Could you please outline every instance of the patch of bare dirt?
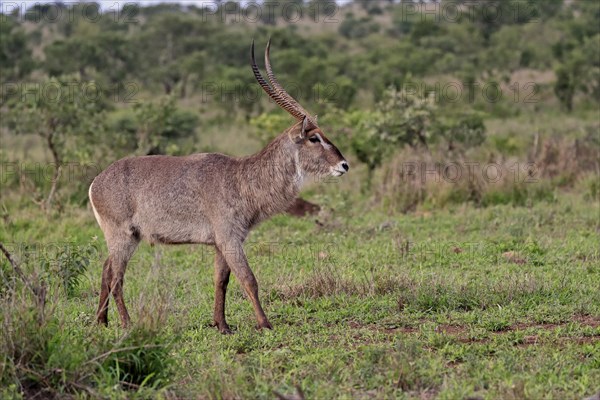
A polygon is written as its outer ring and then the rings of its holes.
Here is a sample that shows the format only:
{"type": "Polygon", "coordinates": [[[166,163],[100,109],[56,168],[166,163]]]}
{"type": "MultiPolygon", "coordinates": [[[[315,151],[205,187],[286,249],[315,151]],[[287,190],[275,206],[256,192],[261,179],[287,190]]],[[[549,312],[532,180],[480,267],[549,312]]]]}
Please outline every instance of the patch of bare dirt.
{"type": "Polygon", "coordinates": [[[593,328],[600,326],[600,317],[596,316],[584,315],[578,315],[573,317],[570,321],[565,321],[557,323],[521,323],[515,324],[507,328],[507,331],[515,331],[524,330],[529,328],[533,328],[547,330],[553,330],[559,327],[565,326],[570,323],[579,323],[580,325],[587,326],[593,328]]]}
{"type": "Polygon", "coordinates": [[[521,256],[520,255],[519,253],[512,251],[507,251],[509,252],[504,252],[502,255],[508,262],[520,265],[526,264],[527,260],[521,256]]]}
{"type": "Polygon", "coordinates": [[[301,217],[318,214],[321,209],[319,205],[312,203],[300,198],[296,198],[295,202],[285,211],[289,214],[297,217],[301,217]]]}
{"type": "Polygon", "coordinates": [[[371,324],[363,324],[359,322],[355,321],[349,321],[348,324],[349,327],[355,329],[367,329],[373,331],[385,333],[389,334],[400,333],[409,333],[407,334],[418,332],[418,328],[414,327],[406,326],[392,326],[388,327],[371,324]]]}
{"type": "Polygon", "coordinates": [[[443,333],[455,336],[462,334],[464,334],[467,330],[467,328],[462,326],[452,325],[441,325],[435,330],[441,333],[443,333]]]}
{"type": "MultiPolygon", "coordinates": [[[[558,323],[519,323],[512,325],[501,331],[495,332],[490,332],[494,335],[503,335],[509,332],[515,332],[522,331],[532,328],[550,331],[565,326],[570,323],[578,323],[584,326],[595,328],[600,327],[600,317],[587,315],[579,315],[573,317],[570,321],[566,321],[558,323]]],[[[374,324],[365,324],[355,321],[349,321],[348,326],[353,329],[366,329],[387,334],[414,334],[418,332],[420,328],[413,326],[397,326],[387,327],[374,324]]],[[[436,329],[437,332],[456,337],[457,340],[462,343],[485,343],[490,341],[490,338],[472,338],[467,336],[469,328],[465,326],[445,324],[441,324],[436,329]]],[[[600,335],[595,335],[591,336],[583,336],[565,337],[558,339],[563,342],[575,342],[579,344],[587,344],[600,342],[600,335]]],[[[539,342],[539,335],[527,335],[523,339],[523,341],[516,346],[523,347],[535,345],[539,342]]],[[[428,321],[420,321],[424,323],[428,321]]]]}
{"type": "Polygon", "coordinates": [[[589,344],[596,343],[600,342],[600,336],[580,336],[582,337],[568,338],[574,340],[575,340],[577,344],[581,345],[585,344],[589,344]]]}
{"type": "Polygon", "coordinates": [[[600,316],[593,316],[588,315],[584,316],[576,316],[574,320],[579,323],[583,325],[589,326],[595,328],[600,326],[600,316]]]}

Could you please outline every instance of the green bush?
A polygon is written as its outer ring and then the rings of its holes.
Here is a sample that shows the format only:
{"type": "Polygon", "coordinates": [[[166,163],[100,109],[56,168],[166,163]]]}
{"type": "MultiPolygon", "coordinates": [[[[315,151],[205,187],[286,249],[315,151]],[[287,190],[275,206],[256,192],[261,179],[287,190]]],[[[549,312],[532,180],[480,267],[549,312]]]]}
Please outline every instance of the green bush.
{"type": "Polygon", "coordinates": [[[282,132],[290,126],[290,117],[284,114],[262,114],[251,119],[250,123],[254,128],[251,132],[252,136],[258,140],[262,146],[266,146],[271,141],[280,133],[282,132]]]}
{"type": "Polygon", "coordinates": [[[125,388],[147,387],[158,388],[164,386],[169,382],[170,370],[173,364],[169,354],[169,346],[165,344],[165,338],[152,331],[137,327],[130,331],[119,344],[121,349],[116,349],[108,355],[102,364],[102,368],[118,381],[123,383],[125,388]]]}
{"type": "Polygon", "coordinates": [[[97,259],[99,254],[99,250],[96,245],[91,243],[87,245],[83,246],[72,243],[66,243],[57,247],[58,252],[56,254],[46,255],[39,260],[41,269],[48,280],[57,278],[61,286],[67,297],[72,297],[76,292],[77,288],[81,282],[89,266],[91,261],[97,259]]]}
{"type": "Polygon", "coordinates": [[[482,113],[468,112],[453,112],[437,118],[436,123],[437,136],[444,139],[447,144],[448,150],[453,150],[459,146],[462,150],[481,145],[486,139],[486,130],[482,113]]]}
{"type": "Polygon", "coordinates": [[[377,23],[372,21],[371,17],[367,17],[355,18],[354,13],[348,13],[344,19],[341,23],[338,31],[341,35],[349,39],[359,39],[364,37],[372,33],[375,33],[379,31],[380,27],[377,23]]]}
{"type": "MultiPolygon", "coordinates": [[[[144,398],[144,390],[150,389],[156,394],[155,390],[165,387],[171,374],[172,360],[169,354],[171,340],[156,330],[151,330],[141,325],[132,328],[129,332],[115,334],[99,329],[95,324],[89,327],[81,326],[81,320],[71,321],[55,313],[56,298],[49,298],[40,303],[35,301],[28,289],[18,285],[2,295],[0,316],[3,326],[0,343],[0,384],[4,389],[0,392],[3,396],[28,398],[44,396],[44,398],[61,398],[86,395],[93,397],[130,397],[126,392],[137,392],[144,398]]],[[[51,280],[48,293],[53,292],[57,282],[51,280]]]]}

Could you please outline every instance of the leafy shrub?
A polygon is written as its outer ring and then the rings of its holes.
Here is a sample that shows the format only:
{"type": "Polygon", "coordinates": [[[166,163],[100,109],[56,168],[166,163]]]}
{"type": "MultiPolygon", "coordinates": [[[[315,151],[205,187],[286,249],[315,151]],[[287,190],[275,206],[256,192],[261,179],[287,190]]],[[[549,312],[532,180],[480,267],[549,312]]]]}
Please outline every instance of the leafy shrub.
{"type": "Polygon", "coordinates": [[[139,154],[151,154],[163,153],[168,148],[167,143],[192,137],[198,124],[198,118],[196,114],[178,107],[174,96],[168,96],[160,99],[156,102],[138,102],[130,109],[120,110],[112,114],[109,119],[109,127],[114,141],[119,144],[118,148],[123,155],[135,152],[139,154]]]}
{"type": "Polygon", "coordinates": [[[2,122],[17,134],[27,134],[34,133],[40,136],[47,150],[51,154],[53,163],[52,186],[45,200],[40,203],[47,212],[51,208],[61,175],[61,168],[68,160],[83,163],[90,162],[96,150],[96,145],[106,131],[104,113],[110,107],[107,98],[103,96],[93,97],[84,93],[84,90],[74,90],[73,86],[80,88],[85,85],[94,87],[94,82],[83,82],[79,76],[74,75],[48,79],[39,84],[27,85],[27,91],[32,95],[15,100],[11,104],[6,118],[2,118],[2,122]]]}
{"type": "Polygon", "coordinates": [[[163,386],[168,382],[172,361],[169,355],[169,348],[165,338],[152,331],[137,327],[132,330],[119,344],[119,348],[117,348],[108,355],[102,364],[102,368],[125,386],[125,388],[148,387],[154,388],[163,386]]]}
{"type": "Polygon", "coordinates": [[[443,138],[447,145],[448,150],[454,150],[457,146],[463,149],[479,146],[486,140],[484,119],[481,113],[473,112],[458,112],[439,117],[436,122],[436,129],[440,138],[443,138]]]}
{"type": "Polygon", "coordinates": [[[282,132],[290,126],[290,117],[284,114],[262,114],[251,119],[250,123],[255,128],[251,132],[253,137],[257,139],[263,147],[271,141],[280,133],[282,132]]]}
{"type": "Polygon", "coordinates": [[[67,297],[71,297],[75,294],[76,290],[89,266],[91,261],[98,259],[99,251],[97,247],[93,244],[89,244],[84,246],[80,246],[73,243],[67,243],[56,246],[57,252],[54,254],[43,254],[39,261],[41,268],[44,272],[46,279],[57,279],[67,297]]]}
{"type": "Polygon", "coordinates": [[[367,17],[355,18],[354,13],[348,13],[340,25],[338,30],[341,35],[349,39],[359,39],[364,37],[372,33],[375,33],[379,31],[380,27],[377,23],[372,21],[371,17],[367,17]]]}
{"type": "MultiPolygon", "coordinates": [[[[59,299],[55,296],[39,301],[21,281],[17,281],[0,296],[0,319],[2,327],[0,339],[0,385],[3,389],[0,394],[12,397],[39,398],[55,399],[78,396],[103,397],[130,397],[124,391],[136,391],[143,397],[149,397],[155,391],[143,392],[149,389],[155,390],[166,386],[171,372],[172,360],[169,354],[171,339],[156,330],[137,325],[123,335],[100,330],[94,324],[90,327],[82,326],[79,319],[73,323],[54,311],[59,299]]],[[[48,293],[56,293],[65,277],[51,275],[45,278],[48,285],[48,293]]],[[[40,285],[36,277],[43,277],[43,272],[26,277],[36,285],[40,285]]]]}
{"type": "Polygon", "coordinates": [[[336,77],[329,85],[318,84],[313,88],[313,92],[318,94],[318,96],[321,101],[328,102],[344,110],[349,108],[353,101],[357,91],[355,84],[351,79],[345,76],[336,77]]]}
{"type": "Polygon", "coordinates": [[[108,119],[109,129],[112,133],[112,137],[117,149],[122,149],[124,153],[131,153],[137,150],[138,144],[137,132],[138,128],[138,122],[136,116],[131,109],[124,109],[110,114],[108,119]]]}
{"type": "Polygon", "coordinates": [[[194,132],[198,122],[197,116],[191,112],[179,109],[173,96],[168,96],[155,103],[150,102],[138,103],[134,106],[134,113],[136,118],[138,142],[138,149],[146,153],[155,148],[159,149],[164,146],[167,140],[179,139],[191,136],[194,132]]]}
{"type": "Polygon", "coordinates": [[[357,111],[349,114],[343,119],[352,130],[350,137],[350,148],[359,161],[365,164],[367,167],[368,174],[366,182],[366,188],[370,187],[375,169],[379,167],[382,163],[385,155],[390,153],[390,147],[380,137],[374,122],[376,116],[370,112],[365,112],[357,111]]]}

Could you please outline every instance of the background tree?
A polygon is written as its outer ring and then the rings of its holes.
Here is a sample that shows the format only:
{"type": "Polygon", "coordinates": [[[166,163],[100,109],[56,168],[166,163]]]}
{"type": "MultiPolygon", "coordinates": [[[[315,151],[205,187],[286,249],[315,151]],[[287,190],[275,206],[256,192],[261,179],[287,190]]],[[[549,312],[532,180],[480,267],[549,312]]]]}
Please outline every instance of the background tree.
{"type": "Polygon", "coordinates": [[[83,80],[92,79],[105,82],[110,85],[124,82],[129,72],[133,70],[136,59],[128,41],[122,34],[113,32],[92,34],[88,36],[74,36],[68,39],[55,41],[45,48],[45,68],[52,77],[67,74],[78,73],[83,80]]]}
{"type": "Polygon", "coordinates": [[[600,101],[600,25],[598,21],[600,17],[600,2],[579,2],[570,9],[563,23],[565,28],[563,36],[560,41],[556,42],[553,47],[556,58],[560,61],[556,68],[557,78],[554,87],[555,93],[563,106],[570,112],[573,108],[574,97],[578,93],[588,94],[596,102],[600,101]],[[574,18],[574,13],[580,13],[580,18],[574,18]]]}
{"type": "Polygon", "coordinates": [[[117,133],[117,139],[120,145],[124,150],[124,155],[132,153],[139,155],[162,154],[177,154],[180,150],[177,144],[180,140],[193,137],[198,121],[196,114],[178,107],[174,96],[166,96],[154,101],[145,101],[136,103],[131,110],[127,110],[118,114],[110,123],[110,129],[117,133]]]}
{"type": "MultiPolygon", "coordinates": [[[[32,6],[24,19],[18,13],[0,18],[0,77],[3,101],[16,98],[35,85],[66,74],[77,74],[82,84],[96,83],[114,101],[132,81],[139,90],[131,102],[119,102],[105,111],[110,140],[118,145],[111,157],[158,152],[175,154],[197,150],[196,126],[209,135],[218,130],[238,130],[248,119],[262,125],[265,136],[280,132],[274,124],[259,121],[265,111],[273,108],[257,86],[248,67],[249,37],[254,37],[258,45],[273,37],[273,62],[281,83],[309,110],[343,130],[340,120],[353,126],[347,145],[371,172],[386,162],[386,153],[404,148],[461,151],[485,141],[485,123],[487,119],[525,114],[532,108],[544,113],[554,102],[530,104],[523,100],[530,95],[529,89],[513,85],[523,74],[544,80],[535,87],[535,98],[554,98],[566,109],[591,110],[600,103],[600,3],[591,1],[573,2],[550,0],[464,2],[458,20],[435,19],[421,1],[405,2],[359,0],[345,6],[326,0],[312,1],[290,0],[270,3],[259,20],[250,23],[244,16],[253,12],[249,3],[220,2],[220,9],[167,4],[125,7],[121,12],[94,4],[64,4],[32,6]],[[475,101],[465,94],[457,102],[435,101],[406,89],[408,83],[418,83],[420,92],[438,91],[437,85],[449,82],[472,84],[498,82],[505,96],[497,104],[483,101],[480,92],[475,101]],[[307,28],[316,16],[321,21],[332,17],[340,23],[307,28]],[[301,9],[303,20],[286,21],[284,11],[301,9]],[[48,17],[60,10],[65,17],[51,23],[48,17]],[[159,127],[151,130],[148,120],[159,127]],[[388,87],[398,88],[394,95],[388,87]]],[[[20,107],[17,101],[0,107],[2,117],[20,107]]],[[[108,147],[102,142],[101,153],[108,147]]]]}
{"type": "Polygon", "coordinates": [[[486,129],[484,121],[484,114],[472,111],[459,111],[453,110],[437,116],[434,127],[436,140],[443,141],[446,148],[449,152],[457,150],[462,151],[483,144],[486,138],[486,129]]]}
{"type": "Polygon", "coordinates": [[[8,98],[8,85],[12,84],[17,86],[17,81],[22,79],[30,73],[35,68],[35,63],[28,42],[27,36],[23,28],[11,17],[0,14],[0,85],[3,89],[0,98],[0,108],[8,98]]]}
{"type": "Polygon", "coordinates": [[[199,58],[198,54],[212,46],[218,47],[224,44],[214,37],[215,33],[211,23],[199,23],[196,18],[180,12],[174,13],[158,14],[152,17],[152,22],[145,25],[139,33],[133,39],[133,43],[138,52],[138,72],[144,79],[145,85],[151,85],[155,82],[159,82],[163,89],[164,94],[169,94],[181,84],[180,94],[186,94],[186,86],[190,75],[195,72],[201,73],[203,71],[194,71],[194,67],[204,66],[204,62],[199,58]]]}
{"type": "Polygon", "coordinates": [[[8,115],[9,119],[8,125],[14,132],[36,134],[42,137],[51,156],[54,170],[49,191],[40,204],[44,210],[50,211],[57,190],[64,160],[77,161],[81,163],[91,162],[96,144],[102,137],[105,130],[104,120],[103,116],[109,105],[94,86],[80,80],[78,76],[62,76],[48,79],[27,89],[27,94],[14,102],[8,115]]]}
{"type": "Polygon", "coordinates": [[[349,39],[359,39],[364,37],[372,33],[376,33],[380,30],[380,26],[369,17],[356,18],[353,13],[348,13],[345,18],[341,23],[338,32],[345,37],[349,39]]]}
{"type": "Polygon", "coordinates": [[[384,97],[378,105],[379,114],[376,123],[376,128],[379,135],[382,139],[390,143],[399,146],[407,145],[414,148],[421,146],[427,149],[432,133],[431,127],[434,119],[434,114],[437,108],[433,96],[424,96],[403,90],[398,90],[392,86],[385,92],[384,97]]]}

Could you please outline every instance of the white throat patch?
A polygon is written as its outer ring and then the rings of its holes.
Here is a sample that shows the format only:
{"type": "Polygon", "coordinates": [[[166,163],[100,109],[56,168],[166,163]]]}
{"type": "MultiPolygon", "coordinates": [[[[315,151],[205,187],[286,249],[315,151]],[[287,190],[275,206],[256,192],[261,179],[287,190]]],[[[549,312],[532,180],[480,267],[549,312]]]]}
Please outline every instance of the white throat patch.
{"type": "Polygon", "coordinates": [[[299,152],[295,151],[294,155],[295,169],[296,169],[295,182],[298,188],[299,188],[303,185],[304,181],[304,172],[301,167],[299,157],[299,152]]]}

